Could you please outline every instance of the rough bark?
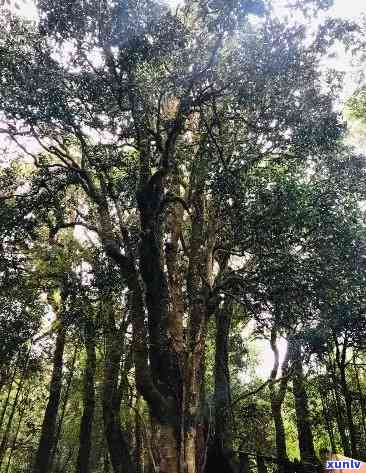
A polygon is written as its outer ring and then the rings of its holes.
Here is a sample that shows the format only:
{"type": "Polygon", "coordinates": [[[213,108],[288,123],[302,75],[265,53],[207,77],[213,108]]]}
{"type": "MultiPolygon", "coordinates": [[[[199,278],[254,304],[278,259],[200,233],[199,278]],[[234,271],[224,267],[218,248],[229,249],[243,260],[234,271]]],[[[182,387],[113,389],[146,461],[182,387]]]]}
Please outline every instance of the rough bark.
{"type": "Polygon", "coordinates": [[[80,424],[79,447],[76,465],[76,473],[89,473],[90,469],[90,455],[92,443],[92,428],[94,415],[95,401],[95,395],[94,382],[96,366],[95,337],[93,320],[88,319],[85,324],[85,335],[86,363],[84,372],[83,389],[83,412],[80,424]]]}
{"type": "Polygon", "coordinates": [[[130,308],[133,333],[133,348],[135,369],[136,385],[137,389],[142,395],[148,404],[153,415],[159,418],[163,418],[169,410],[168,403],[153,381],[149,356],[149,345],[150,337],[145,322],[145,308],[143,284],[135,261],[135,256],[127,229],[123,225],[123,221],[119,211],[117,213],[119,217],[122,238],[125,249],[125,254],[122,254],[119,239],[116,239],[106,198],[100,195],[94,190],[94,199],[98,205],[99,221],[100,230],[103,246],[107,255],[112,259],[119,268],[129,290],[130,308]]]}
{"type": "Polygon", "coordinates": [[[159,472],[164,473],[174,473],[178,472],[179,464],[179,455],[177,442],[176,429],[168,424],[166,425],[159,425],[159,465],[159,472]]]}

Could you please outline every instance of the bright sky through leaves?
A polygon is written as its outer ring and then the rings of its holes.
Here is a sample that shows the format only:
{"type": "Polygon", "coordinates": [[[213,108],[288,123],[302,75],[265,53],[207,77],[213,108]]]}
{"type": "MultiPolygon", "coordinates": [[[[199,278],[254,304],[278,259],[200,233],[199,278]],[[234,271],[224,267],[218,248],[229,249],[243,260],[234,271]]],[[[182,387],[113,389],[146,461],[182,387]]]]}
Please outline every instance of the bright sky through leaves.
{"type": "MultiPolygon", "coordinates": [[[[345,18],[356,18],[362,14],[366,14],[366,2],[363,0],[335,0],[334,5],[332,9],[334,16],[339,16],[345,18]]],[[[181,2],[178,0],[168,0],[168,2],[172,7],[176,7],[181,2]]]]}
{"type": "MultiPolygon", "coordinates": [[[[366,2],[363,0],[335,0],[334,5],[331,10],[334,16],[338,16],[343,18],[354,19],[358,17],[362,14],[366,14],[366,2]]],[[[30,18],[36,17],[36,11],[33,2],[27,1],[21,5],[21,11],[24,16],[30,18]]],[[[167,0],[167,4],[168,3],[174,8],[181,3],[180,0],[167,0]]]]}

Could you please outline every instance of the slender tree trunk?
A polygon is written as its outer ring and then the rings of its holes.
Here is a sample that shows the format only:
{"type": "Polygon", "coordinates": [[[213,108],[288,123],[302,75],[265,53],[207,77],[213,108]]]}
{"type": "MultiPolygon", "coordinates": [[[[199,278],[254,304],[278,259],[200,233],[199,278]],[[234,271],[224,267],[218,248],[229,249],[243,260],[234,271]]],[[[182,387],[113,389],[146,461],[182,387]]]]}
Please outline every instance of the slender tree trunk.
{"type": "Polygon", "coordinates": [[[232,424],[231,411],[231,403],[230,380],[228,353],[228,347],[232,309],[232,303],[225,302],[223,309],[216,311],[215,369],[215,433],[216,439],[224,450],[231,447],[231,428],[232,424]]]}
{"type": "Polygon", "coordinates": [[[287,456],[286,439],[284,425],[282,415],[282,403],[280,404],[273,401],[271,403],[271,409],[275,427],[275,434],[276,446],[277,458],[280,466],[279,471],[284,472],[284,466],[287,460],[287,456]]]}
{"type": "Polygon", "coordinates": [[[64,394],[62,397],[62,404],[61,411],[57,425],[56,433],[55,434],[51,457],[49,470],[52,471],[55,460],[57,453],[58,445],[61,438],[63,424],[66,413],[67,403],[68,403],[71,385],[74,373],[75,364],[78,350],[77,345],[74,350],[73,358],[72,359],[70,372],[67,381],[66,389],[64,394]]]}
{"type": "Polygon", "coordinates": [[[348,429],[350,436],[351,454],[353,458],[357,458],[358,456],[357,439],[356,428],[354,423],[353,412],[352,400],[348,386],[345,369],[344,367],[341,367],[340,374],[340,378],[342,389],[343,394],[345,402],[347,418],[348,429]]]}
{"type": "Polygon", "coordinates": [[[265,461],[263,457],[260,453],[257,453],[256,458],[257,465],[257,469],[258,473],[268,473],[267,467],[265,461]]]}
{"type": "Polygon", "coordinates": [[[322,405],[322,409],[323,417],[326,428],[329,438],[330,444],[332,451],[332,452],[336,452],[336,446],[333,429],[332,422],[332,420],[329,415],[328,399],[327,395],[323,393],[323,386],[319,386],[318,393],[320,397],[322,405]]]}
{"type": "Polygon", "coordinates": [[[362,390],[361,385],[359,373],[358,368],[357,370],[356,357],[354,353],[353,358],[353,364],[355,375],[357,385],[358,393],[360,400],[360,405],[362,424],[363,431],[365,442],[366,440],[366,411],[365,400],[365,396],[362,390]]]}
{"type": "Polygon", "coordinates": [[[110,473],[110,464],[109,457],[108,448],[106,445],[105,449],[103,463],[103,473],[110,473]]]}
{"type": "MultiPolygon", "coordinates": [[[[204,414],[203,410],[201,407],[197,422],[196,435],[196,468],[198,472],[204,472],[205,466],[207,459],[207,454],[209,438],[209,433],[212,426],[210,424],[213,419],[207,418],[204,414]]],[[[202,358],[200,379],[201,379],[200,402],[200,406],[204,406],[206,398],[205,373],[206,365],[205,353],[203,353],[202,358]]]]}
{"type": "Polygon", "coordinates": [[[346,426],[344,420],[344,410],[340,396],[338,387],[339,385],[334,363],[330,355],[329,358],[329,364],[328,368],[331,375],[332,381],[332,391],[334,398],[336,409],[336,418],[337,426],[341,441],[344,455],[347,456],[351,456],[351,451],[349,442],[346,430],[346,426]]]}
{"type": "Polygon", "coordinates": [[[275,429],[276,447],[278,466],[279,473],[286,473],[286,466],[288,461],[286,445],[286,439],[284,425],[282,415],[282,405],[287,391],[289,355],[289,348],[287,352],[281,368],[281,374],[282,378],[279,382],[279,385],[276,390],[275,384],[279,366],[279,353],[277,345],[277,329],[275,325],[271,332],[271,338],[270,342],[274,357],[274,365],[270,377],[271,381],[269,385],[270,391],[272,418],[273,417],[275,429]]]}
{"type": "Polygon", "coordinates": [[[16,444],[23,418],[25,411],[28,398],[29,391],[28,390],[25,396],[25,397],[22,401],[22,406],[19,415],[17,427],[14,436],[9,454],[7,464],[4,473],[8,473],[16,446],[16,444]]]}
{"type": "Polygon", "coordinates": [[[135,456],[134,454],[136,469],[136,473],[144,473],[145,468],[144,467],[144,437],[142,421],[141,404],[141,399],[138,395],[135,408],[136,409],[135,414],[135,435],[136,439],[135,452],[135,456]]]}
{"type": "Polygon", "coordinates": [[[63,473],[70,470],[68,470],[68,465],[72,459],[75,449],[72,445],[72,447],[70,447],[67,453],[66,458],[63,464],[59,465],[57,471],[56,469],[56,473],[63,473]]]}
{"type": "Polygon", "coordinates": [[[198,420],[202,404],[201,392],[203,380],[205,344],[208,318],[214,313],[217,307],[216,302],[210,301],[207,284],[211,286],[213,282],[213,250],[215,242],[215,227],[214,208],[204,201],[203,195],[204,183],[197,168],[198,175],[193,177],[195,190],[194,203],[195,212],[192,221],[192,228],[190,242],[190,254],[187,278],[187,290],[190,307],[187,347],[188,351],[186,375],[184,380],[185,402],[184,417],[185,433],[184,438],[185,462],[187,469],[187,473],[198,473],[197,458],[203,458],[205,453],[198,450],[203,448],[197,437],[198,420]],[[207,285],[202,285],[202,267],[205,267],[204,274],[207,285]],[[205,217],[209,223],[205,227],[205,217]],[[205,215],[205,206],[209,214],[205,215]],[[205,248],[204,255],[201,251],[205,248]]]}
{"type": "Polygon", "coordinates": [[[186,376],[184,389],[186,390],[185,402],[184,425],[184,442],[185,462],[187,469],[187,473],[197,473],[198,470],[197,459],[202,458],[204,452],[198,450],[203,447],[198,438],[198,422],[201,411],[201,393],[203,380],[204,366],[204,351],[207,326],[205,320],[205,316],[201,317],[206,311],[204,307],[197,308],[193,311],[199,310],[201,313],[196,327],[193,327],[190,340],[190,352],[188,358],[186,376]]]}
{"type": "Polygon", "coordinates": [[[4,419],[6,411],[8,407],[11,393],[16,374],[18,367],[18,363],[20,358],[20,354],[18,354],[17,360],[14,367],[9,384],[8,385],[8,389],[4,404],[3,402],[0,417],[0,432],[1,434],[4,419]]]}
{"type": "Polygon", "coordinates": [[[244,453],[240,453],[239,458],[239,473],[251,473],[249,457],[248,454],[244,453]]]}
{"type": "Polygon", "coordinates": [[[57,416],[59,407],[62,382],[63,358],[65,343],[65,331],[62,326],[57,333],[55,350],[53,360],[53,370],[49,390],[49,397],[44,416],[40,439],[33,468],[33,473],[49,473],[50,459],[55,437],[57,416]]]}
{"type": "Polygon", "coordinates": [[[28,353],[25,362],[24,360],[25,365],[22,371],[21,375],[11,409],[2,438],[0,446],[0,471],[7,447],[8,439],[11,427],[16,410],[18,406],[18,400],[23,388],[30,352],[29,350],[28,353]]]}
{"type": "Polygon", "coordinates": [[[7,410],[9,405],[10,397],[14,381],[15,375],[15,369],[11,380],[11,381],[8,386],[8,390],[7,393],[6,398],[2,406],[2,408],[0,416],[0,433],[2,432],[2,428],[5,416],[7,410]]]}
{"type": "Polygon", "coordinates": [[[301,358],[301,347],[294,344],[293,349],[293,392],[295,401],[295,405],[297,425],[300,456],[301,460],[309,471],[313,471],[316,463],[316,458],[311,427],[307,393],[305,388],[304,381],[303,368],[301,358]]]}
{"type": "Polygon", "coordinates": [[[90,469],[90,463],[91,441],[95,404],[95,395],[94,382],[96,366],[95,337],[93,321],[91,320],[87,320],[85,326],[86,365],[84,373],[83,394],[83,412],[80,425],[79,444],[79,448],[76,465],[76,473],[89,473],[90,469]]]}
{"type": "Polygon", "coordinates": [[[339,370],[340,378],[340,383],[342,391],[344,398],[346,409],[346,415],[347,423],[349,434],[351,454],[356,459],[358,454],[356,428],[354,422],[353,415],[353,411],[352,400],[348,386],[346,374],[346,370],[347,362],[346,358],[348,345],[348,340],[347,336],[344,337],[342,349],[341,350],[336,336],[334,336],[334,339],[336,351],[336,362],[339,370]]]}
{"type": "Polygon", "coordinates": [[[344,420],[344,410],[336,384],[333,389],[333,394],[335,402],[336,408],[336,418],[338,431],[340,435],[344,456],[351,456],[351,453],[349,441],[346,430],[346,426],[344,420]]]}
{"type": "Polygon", "coordinates": [[[118,380],[120,368],[121,354],[121,344],[115,324],[113,311],[107,302],[106,306],[107,316],[106,339],[106,355],[104,371],[103,410],[104,429],[108,447],[110,458],[114,473],[135,473],[135,467],[132,461],[126,437],[121,427],[120,418],[120,409],[121,399],[118,390],[118,380]]]}

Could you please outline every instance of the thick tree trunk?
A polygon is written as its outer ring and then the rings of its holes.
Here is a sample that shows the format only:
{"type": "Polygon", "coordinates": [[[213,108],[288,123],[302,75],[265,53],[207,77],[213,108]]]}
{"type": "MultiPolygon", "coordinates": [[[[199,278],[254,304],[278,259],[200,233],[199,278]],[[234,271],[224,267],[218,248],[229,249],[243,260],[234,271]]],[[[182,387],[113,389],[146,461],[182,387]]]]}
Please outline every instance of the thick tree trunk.
{"type": "Polygon", "coordinates": [[[158,465],[160,473],[178,473],[180,458],[179,452],[181,447],[180,430],[182,419],[182,363],[181,354],[178,350],[182,341],[182,336],[179,321],[180,314],[178,306],[171,306],[170,301],[176,304],[179,293],[171,290],[177,286],[178,281],[170,279],[165,270],[164,259],[171,267],[172,263],[167,261],[175,255],[164,255],[162,243],[161,224],[158,214],[163,194],[163,176],[157,173],[144,184],[138,195],[142,231],[139,249],[141,273],[145,286],[145,293],[148,321],[150,348],[150,360],[152,382],[159,392],[167,406],[165,412],[161,411],[162,406],[158,406],[145,397],[154,416],[157,421],[160,438],[158,465]],[[170,299],[170,292],[170,288],[174,299],[170,299]]]}
{"type": "Polygon", "coordinates": [[[95,395],[94,382],[96,366],[95,337],[93,322],[92,320],[87,320],[85,326],[85,336],[86,362],[84,374],[83,389],[83,412],[80,424],[79,447],[76,465],[76,473],[89,473],[90,469],[90,463],[91,441],[93,420],[94,416],[95,400],[95,395]]]}
{"type": "MultiPolygon", "coordinates": [[[[106,198],[98,191],[94,197],[98,206],[103,243],[107,254],[117,263],[127,283],[130,293],[133,333],[133,347],[137,390],[141,393],[149,407],[151,415],[156,421],[163,441],[159,443],[159,454],[158,466],[161,473],[197,473],[197,427],[201,404],[202,370],[208,314],[207,306],[210,292],[206,282],[211,280],[213,247],[215,232],[208,243],[206,236],[212,231],[205,226],[204,176],[199,176],[199,169],[191,175],[189,203],[192,208],[192,228],[189,246],[189,261],[187,273],[183,272],[179,266],[184,261],[181,254],[177,256],[181,235],[182,211],[176,213],[170,232],[171,240],[164,246],[162,226],[166,201],[166,179],[171,169],[169,162],[174,151],[175,142],[185,117],[179,110],[175,124],[169,135],[160,168],[154,174],[150,168],[150,140],[140,131],[144,129],[142,123],[137,138],[140,155],[140,180],[137,198],[141,227],[137,266],[136,250],[129,240],[129,236],[123,224],[123,219],[119,216],[120,226],[125,252],[120,252],[120,241],[116,240],[106,198]],[[182,334],[184,317],[188,318],[186,334],[182,334]],[[185,285],[187,291],[183,299],[185,285]],[[146,312],[148,331],[145,321],[146,312]]],[[[107,388],[104,403],[106,435],[113,438],[111,426],[116,425],[110,418],[110,405],[113,401],[113,389],[107,388]]],[[[114,464],[112,448],[109,440],[112,465],[114,464]]],[[[169,225],[166,219],[163,223],[169,225]]]]}
{"type": "Polygon", "coordinates": [[[314,471],[316,462],[316,458],[313,441],[308,404],[308,399],[304,383],[303,368],[301,358],[301,347],[297,345],[293,347],[293,391],[295,403],[298,436],[300,455],[301,460],[309,471],[314,471]]]}
{"type": "Polygon", "coordinates": [[[271,338],[270,342],[274,357],[274,365],[270,377],[271,381],[269,385],[270,391],[272,418],[274,422],[275,430],[276,448],[279,473],[286,473],[286,466],[288,461],[287,454],[285,430],[282,415],[282,406],[286,393],[288,381],[288,368],[290,352],[288,349],[284,360],[281,367],[281,374],[282,378],[279,382],[279,385],[276,390],[275,384],[279,366],[279,353],[277,345],[277,329],[274,325],[271,332],[271,338]]]}
{"type": "MultiPolygon", "coordinates": [[[[141,236],[139,248],[140,264],[139,271],[136,267],[136,256],[120,216],[121,232],[124,240],[126,255],[120,252],[120,242],[116,240],[106,197],[100,194],[95,196],[98,207],[104,247],[107,254],[115,261],[128,285],[133,333],[133,349],[137,390],[141,393],[148,405],[152,416],[156,418],[163,430],[167,427],[176,434],[181,395],[179,359],[173,347],[168,328],[170,324],[170,304],[168,286],[163,259],[161,232],[158,217],[162,196],[162,174],[158,173],[150,179],[149,171],[140,184],[140,188],[137,196],[141,219],[141,236]],[[145,308],[148,314],[148,331],[146,330],[145,308]]],[[[123,467],[127,472],[135,470],[119,421],[119,406],[117,390],[120,354],[118,345],[115,340],[115,328],[109,324],[104,379],[103,410],[105,432],[112,465],[115,473],[120,473],[123,467]]],[[[172,449],[172,440],[167,443],[167,452],[172,449]]],[[[168,457],[165,463],[172,463],[168,457]]],[[[175,444],[177,449],[177,438],[175,444]]]]}
{"type": "Polygon", "coordinates": [[[65,331],[62,326],[57,333],[55,350],[53,360],[53,370],[49,390],[49,397],[44,416],[40,439],[33,468],[33,473],[49,473],[50,460],[54,441],[56,426],[57,415],[59,407],[62,381],[63,358],[65,343],[65,331]]]}

